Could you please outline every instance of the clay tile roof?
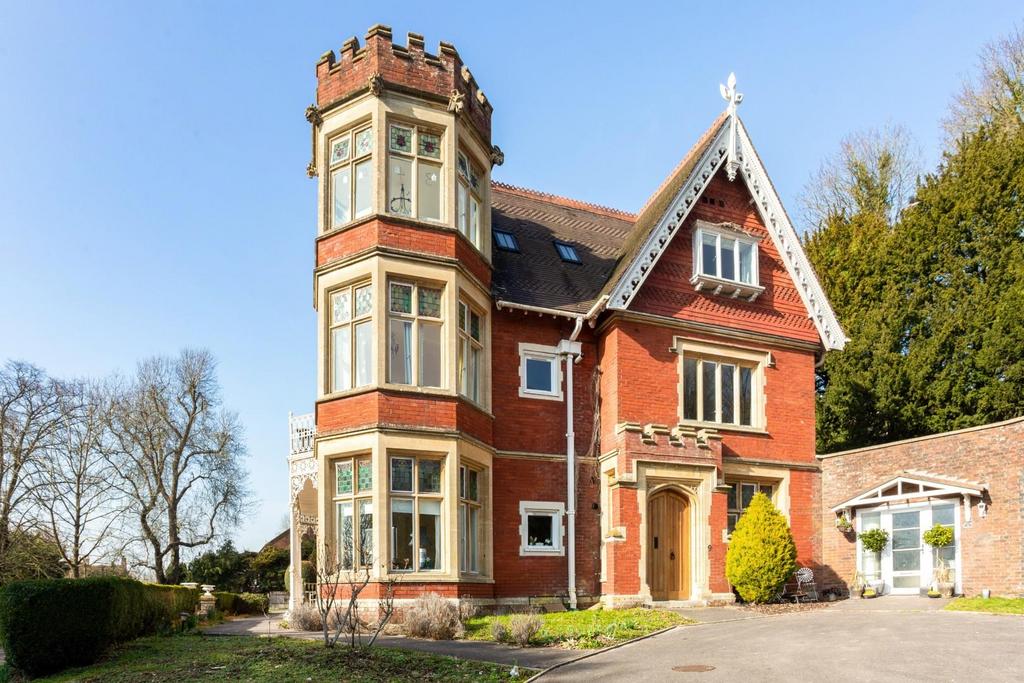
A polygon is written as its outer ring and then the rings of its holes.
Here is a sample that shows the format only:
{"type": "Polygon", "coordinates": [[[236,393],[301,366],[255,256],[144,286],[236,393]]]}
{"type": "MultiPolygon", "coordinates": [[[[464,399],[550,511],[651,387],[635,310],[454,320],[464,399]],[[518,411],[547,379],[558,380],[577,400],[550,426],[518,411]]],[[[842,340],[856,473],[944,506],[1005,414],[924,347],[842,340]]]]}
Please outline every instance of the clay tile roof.
{"type": "Polygon", "coordinates": [[[496,298],[518,303],[584,313],[604,293],[611,290],[641,248],[647,235],[660,218],[726,120],[723,112],[700,138],[637,214],[492,181],[492,228],[512,233],[519,243],[520,253],[513,253],[494,248],[493,253],[493,289],[496,298]],[[556,240],[574,245],[582,263],[576,264],[563,262],[553,246],[556,240]]]}

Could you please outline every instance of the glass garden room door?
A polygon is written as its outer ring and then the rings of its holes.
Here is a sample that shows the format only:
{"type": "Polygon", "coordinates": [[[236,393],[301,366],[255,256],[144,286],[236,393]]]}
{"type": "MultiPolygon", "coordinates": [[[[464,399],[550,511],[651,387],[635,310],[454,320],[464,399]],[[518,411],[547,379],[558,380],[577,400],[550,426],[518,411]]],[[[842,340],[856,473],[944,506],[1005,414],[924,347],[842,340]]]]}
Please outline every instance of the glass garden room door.
{"type": "Polygon", "coordinates": [[[953,569],[955,584],[959,590],[960,582],[959,511],[955,502],[939,502],[870,510],[858,511],[858,532],[873,528],[882,528],[889,533],[889,543],[880,555],[865,551],[858,540],[858,569],[869,583],[880,580],[883,584],[883,592],[899,595],[917,595],[931,587],[936,556],[953,569]],[[922,535],[935,524],[951,527],[954,532],[954,544],[935,551],[924,542],[922,535]]]}

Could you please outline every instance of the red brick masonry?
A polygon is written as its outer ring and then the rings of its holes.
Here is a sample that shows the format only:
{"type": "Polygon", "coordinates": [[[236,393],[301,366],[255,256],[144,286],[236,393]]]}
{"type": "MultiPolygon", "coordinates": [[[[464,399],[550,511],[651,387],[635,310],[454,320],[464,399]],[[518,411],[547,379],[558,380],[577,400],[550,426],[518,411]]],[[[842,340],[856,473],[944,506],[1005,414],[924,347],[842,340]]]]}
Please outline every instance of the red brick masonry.
{"type": "Polygon", "coordinates": [[[932,473],[936,477],[961,479],[986,484],[986,517],[980,516],[976,498],[972,504],[972,526],[961,529],[962,577],[964,593],[973,595],[988,587],[994,595],[1024,595],[1024,421],[1023,417],[1014,420],[878,446],[821,456],[821,505],[822,553],[825,585],[840,585],[849,581],[856,567],[855,542],[852,534],[845,535],[835,528],[832,507],[899,475],[904,470],[932,473]]]}

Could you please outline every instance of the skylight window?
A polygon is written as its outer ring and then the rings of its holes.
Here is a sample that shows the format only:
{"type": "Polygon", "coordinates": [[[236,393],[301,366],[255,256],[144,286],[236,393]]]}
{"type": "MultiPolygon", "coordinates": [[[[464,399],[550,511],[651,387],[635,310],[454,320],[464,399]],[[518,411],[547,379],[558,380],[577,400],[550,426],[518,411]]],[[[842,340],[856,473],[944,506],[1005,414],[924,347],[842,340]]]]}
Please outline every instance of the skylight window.
{"type": "Polygon", "coordinates": [[[569,244],[561,242],[555,242],[554,245],[561,259],[566,262],[575,263],[579,264],[581,261],[575,247],[569,244]]]}
{"type": "Polygon", "coordinates": [[[512,252],[518,252],[520,251],[518,243],[515,237],[512,233],[500,230],[494,230],[493,233],[496,246],[500,249],[512,252]]]}

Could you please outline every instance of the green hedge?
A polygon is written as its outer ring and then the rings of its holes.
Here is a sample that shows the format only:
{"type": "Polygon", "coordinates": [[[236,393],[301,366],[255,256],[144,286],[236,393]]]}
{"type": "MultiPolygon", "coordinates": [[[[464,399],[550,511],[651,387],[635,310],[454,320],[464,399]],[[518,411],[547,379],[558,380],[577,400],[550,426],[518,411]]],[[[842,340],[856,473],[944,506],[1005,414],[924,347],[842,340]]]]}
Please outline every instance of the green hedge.
{"type": "Polygon", "coordinates": [[[261,614],[268,609],[269,599],[266,595],[250,593],[213,592],[216,599],[216,610],[231,615],[261,614]]]}
{"type": "Polygon", "coordinates": [[[72,666],[86,665],[96,661],[111,644],[170,629],[179,622],[179,612],[195,612],[200,592],[182,587],[146,584],[130,579],[114,577],[13,582],[0,590],[0,638],[9,664],[29,676],[40,676],[72,666]]]}

